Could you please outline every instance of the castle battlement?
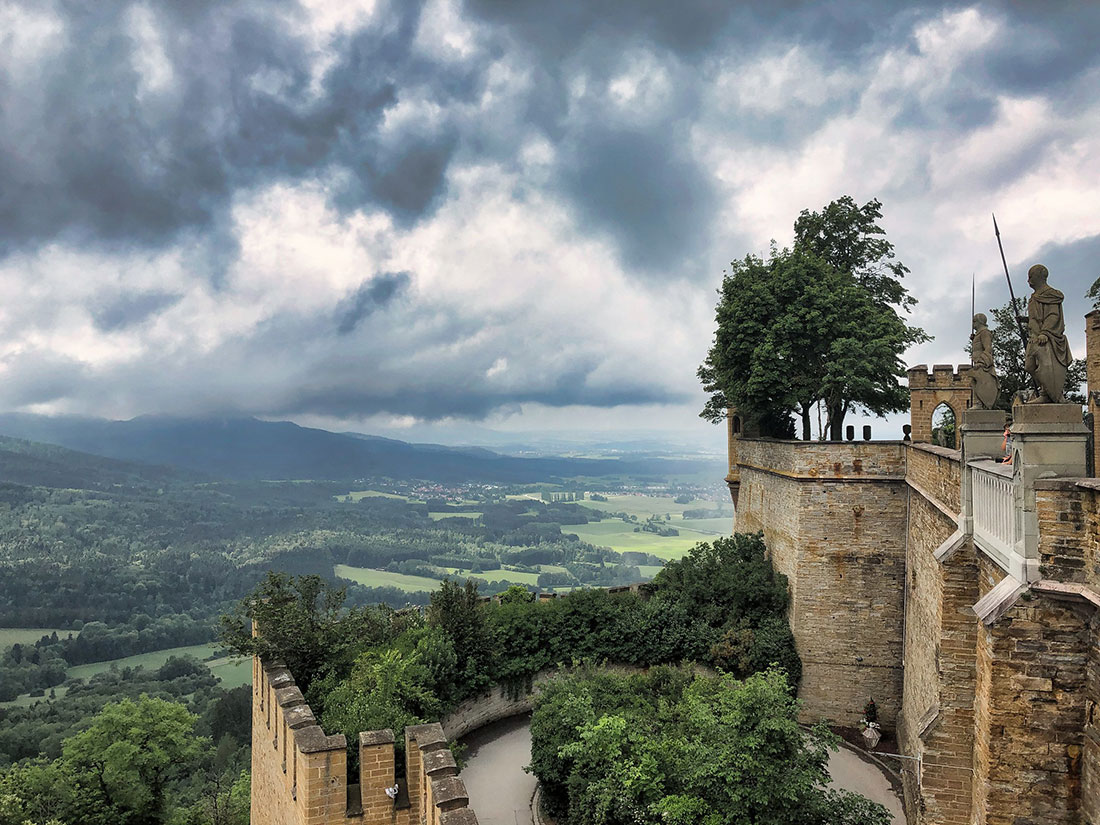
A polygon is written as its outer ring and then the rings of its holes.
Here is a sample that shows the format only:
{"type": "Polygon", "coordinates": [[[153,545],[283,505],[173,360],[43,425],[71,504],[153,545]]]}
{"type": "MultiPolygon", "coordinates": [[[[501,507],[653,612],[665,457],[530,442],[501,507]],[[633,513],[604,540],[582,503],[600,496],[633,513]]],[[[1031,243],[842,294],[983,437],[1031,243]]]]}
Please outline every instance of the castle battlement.
{"type": "Polygon", "coordinates": [[[253,658],[251,822],[255,825],[462,825],[477,825],[477,816],[468,806],[468,796],[440,723],[410,726],[405,730],[405,779],[395,800],[385,792],[395,784],[395,739],[392,730],[360,732],[358,745],[360,761],[357,783],[348,783],[347,744],[344,734],[326,735],[290,673],[281,663],[266,663],[253,658]]]}
{"type": "Polygon", "coordinates": [[[963,386],[969,391],[969,375],[970,365],[966,364],[955,366],[948,364],[935,364],[930,371],[925,363],[911,367],[907,371],[910,389],[931,387],[940,388],[963,386]]]}

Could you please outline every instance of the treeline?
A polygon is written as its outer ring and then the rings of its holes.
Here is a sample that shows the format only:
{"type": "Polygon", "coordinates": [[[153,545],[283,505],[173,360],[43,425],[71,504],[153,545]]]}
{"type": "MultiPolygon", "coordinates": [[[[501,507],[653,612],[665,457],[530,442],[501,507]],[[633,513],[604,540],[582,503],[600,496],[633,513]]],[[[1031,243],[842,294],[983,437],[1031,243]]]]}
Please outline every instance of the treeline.
{"type": "Polygon", "coordinates": [[[59,634],[55,632],[41,638],[32,645],[15,644],[0,652],[0,701],[7,701],[26,693],[37,695],[66,681],[68,667],[83,664],[122,658],[142,653],[210,642],[215,638],[215,623],[213,617],[194,618],[185,614],[175,614],[154,618],[138,613],[125,622],[111,627],[99,622],[86,623],[78,631],[59,634]]]}
{"type": "Polygon", "coordinates": [[[143,693],[135,699],[128,698],[105,705],[87,722],[61,740],[57,757],[26,760],[0,772],[0,825],[70,822],[91,825],[177,822],[192,825],[247,825],[249,820],[250,790],[246,748],[236,747],[236,740],[224,734],[215,745],[204,731],[206,719],[191,711],[181,698],[158,698],[143,693]]]}

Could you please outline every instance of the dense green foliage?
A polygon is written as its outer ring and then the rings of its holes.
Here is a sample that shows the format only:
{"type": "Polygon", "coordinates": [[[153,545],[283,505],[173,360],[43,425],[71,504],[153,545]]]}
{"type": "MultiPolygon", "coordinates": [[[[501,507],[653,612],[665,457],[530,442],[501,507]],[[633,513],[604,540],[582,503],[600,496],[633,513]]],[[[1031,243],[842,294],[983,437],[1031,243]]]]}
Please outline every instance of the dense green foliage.
{"type": "Polygon", "coordinates": [[[24,761],[0,774],[0,825],[56,822],[89,825],[156,825],[169,819],[190,825],[242,825],[248,821],[248,776],[231,744],[212,747],[210,740],[199,732],[200,719],[179,702],[142,695],[135,700],[128,699],[103,705],[87,727],[64,738],[59,756],[24,761]]]}
{"type": "MultiPolygon", "coordinates": [[[[537,500],[485,500],[481,518],[432,521],[428,505],[381,497],[339,502],[328,483],[189,483],[152,468],[152,482],[134,471],[121,475],[110,461],[105,476],[120,482],[83,490],[0,484],[0,626],[72,628],[29,649],[0,650],[0,701],[63,684],[67,667],[213,640],[217,618],[256,586],[269,569],[320,576],[332,583],[334,564],[379,568],[403,567],[439,578],[447,574],[441,566],[500,571],[500,582],[482,589],[489,594],[507,589],[509,570],[538,573],[537,564],[563,565],[562,583],[609,585],[639,580],[639,571],[611,550],[593,546],[562,530],[562,526],[600,519],[602,513],[567,502],[546,504],[537,500]]],[[[411,593],[388,587],[369,588],[348,582],[348,598],[352,604],[428,605],[430,591],[411,593]]],[[[58,448],[16,442],[24,459],[50,460],[34,474],[30,466],[0,469],[47,480],[61,471],[52,460],[58,448]]],[[[85,457],[91,469],[104,459],[85,457]]]]}
{"type": "Polygon", "coordinates": [[[829,749],[836,747],[836,738],[822,726],[806,732],[797,723],[797,706],[782,670],[766,670],[739,681],[729,674],[702,678],[688,669],[656,668],[643,675],[624,675],[584,666],[557,678],[538,693],[532,724],[532,770],[542,783],[544,806],[565,825],[667,825],[886,825],[892,820],[885,808],[849,792],[826,789],[829,779],[825,769],[829,749]]]}
{"type": "Polygon", "coordinates": [[[775,664],[784,668],[795,685],[802,671],[785,615],[788,600],[786,578],[773,570],[760,535],[739,535],[698,545],[687,556],[666,566],[640,595],[587,588],[550,601],[537,601],[523,588],[511,588],[496,604],[481,601],[474,581],[446,581],[433,595],[425,617],[414,611],[396,611],[383,607],[342,610],[343,593],[324,586],[318,578],[273,575],[225,621],[223,640],[241,653],[256,653],[288,664],[329,732],[343,732],[354,743],[360,730],[392,726],[399,741],[404,725],[437,719],[445,709],[496,682],[521,686],[540,670],[584,659],[643,666],[689,660],[716,666],[742,677],[775,664]],[[252,637],[247,620],[256,620],[262,636],[252,637]]]}
{"type": "Polygon", "coordinates": [[[810,437],[810,411],[820,402],[827,412],[830,439],[842,439],[844,416],[858,407],[876,416],[905,409],[909,400],[899,381],[905,375],[900,356],[909,345],[928,339],[921,329],[906,324],[899,312],[915,303],[898,280],[909,270],[894,258],[893,247],[877,222],[882,216],[880,203],[874,199],[861,207],[846,195],[817,212],[802,211],[795,225],[795,243],[791,249],[773,250],[767,260],[751,255],[732,263],[719,291],[714,342],[698,374],[710,397],[701,415],[711,421],[724,421],[727,408],[735,407],[765,435],[790,437],[792,412],[801,416],[803,440],[810,437]]]}

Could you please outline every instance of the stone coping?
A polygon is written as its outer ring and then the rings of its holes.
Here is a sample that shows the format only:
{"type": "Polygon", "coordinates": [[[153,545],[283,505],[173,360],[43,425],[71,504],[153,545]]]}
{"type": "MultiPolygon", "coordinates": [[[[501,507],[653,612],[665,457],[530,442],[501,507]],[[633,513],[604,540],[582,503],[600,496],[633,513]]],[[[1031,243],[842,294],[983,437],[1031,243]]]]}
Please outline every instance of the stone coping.
{"type": "Polygon", "coordinates": [[[274,695],[275,702],[283,712],[284,718],[296,748],[303,753],[314,753],[328,751],[344,750],[347,745],[345,736],[341,734],[328,735],[324,732],[304,698],[292,675],[282,662],[266,662],[261,659],[261,664],[274,695]]]}
{"type": "Polygon", "coordinates": [[[905,442],[909,447],[916,450],[933,454],[946,459],[957,461],[961,461],[961,452],[960,450],[943,447],[929,443],[921,442],[905,442]]]}
{"type": "Polygon", "coordinates": [[[900,439],[876,439],[866,440],[857,438],[852,440],[818,440],[784,439],[760,436],[743,437],[739,440],[746,442],[753,442],[772,443],[803,447],[840,446],[892,445],[899,446],[910,445],[911,442],[900,439]]]}
{"type": "Polygon", "coordinates": [[[988,458],[981,458],[966,462],[969,467],[987,472],[1009,478],[1013,477],[1013,465],[1009,464],[1005,464],[988,458]]]}
{"type": "Polygon", "coordinates": [[[389,729],[372,730],[359,732],[359,742],[361,747],[389,744],[393,744],[395,740],[393,731],[389,729]]]}

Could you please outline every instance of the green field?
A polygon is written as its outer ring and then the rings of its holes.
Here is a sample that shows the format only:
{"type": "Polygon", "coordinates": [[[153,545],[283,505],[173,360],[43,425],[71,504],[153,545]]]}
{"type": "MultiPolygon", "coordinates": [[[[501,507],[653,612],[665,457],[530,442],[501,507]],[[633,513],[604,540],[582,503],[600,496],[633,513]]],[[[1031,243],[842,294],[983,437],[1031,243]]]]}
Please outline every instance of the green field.
{"type": "MultiPolygon", "coordinates": [[[[0,708],[30,707],[38,702],[47,701],[49,692],[48,688],[43,696],[32,696],[29,694],[23,694],[12,700],[0,702],[0,708]]],[[[69,687],[63,686],[54,687],[55,699],[59,699],[67,693],[69,687]]]]}
{"type": "Polygon", "coordinates": [[[186,655],[201,660],[206,659],[219,649],[220,645],[211,643],[200,645],[186,646],[145,653],[118,659],[70,667],[67,671],[67,677],[87,679],[96,674],[109,670],[113,665],[118,668],[143,666],[147,670],[155,670],[165,663],[169,657],[186,655]]]}
{"type": "Polygon", "coordinates": [[[336,497],[342,501],[349,501],[353,502],[358,501],[364,498],[377,497],[396,499],[404,501],[410,501],[407,496],[400,495],[371,490],[353,491],[343,496],[336,497]]]}
{"type": "Polygon", "coordinates": [[[252,662],[251,658],[224,657],[205,662],[213,674],[221,680],[221,687],[227,690],[243,685],[251,684],[252,678],[252,662]]]}
{"type": "Polygon", "coordinates": [[[653,565],[639,565],[639,570],[642,576],[645,580],[650,580],[656,576],[663,568],[661,566],[653,565]]]}
{"type": "Polygon", "coordinates": [[[482,512],[429,512],[429,517],[433,520],[441,520],[449,518],[459,518],[474,519],[482,517],[482,512]]]}
{"type": "MultiPolygon", "coordinates": [[[[222,647],[217,644],[183,646],[111,660],[70,667],[65,673],[69,679],[77,678],[86,680],[98,673],[108,671],[114,666],[119,668],[143,666],[147,671],[156,670],[172,656],[190,656],[202,662],[222,647]]],[[[227,689],[251,683],[251,659],[233,657],[221,657],[204,663],[216,677],[221,679],[221,686],[227,689]]],[[[42,696],[35,697],[25,694],[7,702],[0,702],[0,707],[27,707],[46,698],[42,696]]],[[[57,685],[54,689],[56,698],[63,697],[69,688],[57,685]]]]}
{"type": "MultiPolygon", "coordinates": [[[[457,568],[444,568],[461,580],[469,578],[487,582],[508,580],[513,583],[522,584],[537,585],[538,574],[502,569],[493,570],[482,573],[473,573],[457,568]]],[[[565,570],[554,566],[555,570],[565,570]]],[[[540,571],[548,568],[539,567],[540,571]]]]}
{"type": "Polygon", "coordinates": [[[334,565],[334,576],[346,578],[368,587],[394,587],[406,592],[425,591],[432,591],[438,588],[439,583],[437,579],[391,572],[367,568],[352,567],[345,565],[334,565]]]}
{"type": "MultiPolygon", "coordinates": [[[[368,587],[395,587],[407,592],[438,590],[441,579],[431,578],[391,572],[369,568],[353,567],[345,565],[335,565],[334,574],[339,577],[346,578],[368,587]]],[[[502,570],[495,570],[484,573],[473,573],[454,567],[441,568],[458,580],[472,579],[487,582],[507,580],[516,583],[536,585],[538,574],[502,570]]],[[[564,569],[555,567],[555,570],[564,569]]]]}
{"type": "MultiPolygon", "coordinates": [[[[563,527],[564,531],[577,534],[582,540],[598,546],[609,547],[617,552],[635,551],[649,553],[664,559],[678,559],[697,543],[708,538],[702,534],[685,530],[679,536],[665,537],[647,532],[633,532],[636,525],[617,519],[608,519],[583,525],[570,525],[563,527]]],[[[676,521],[668,523],[672,527],[679,527],[676,521]]]]}
{"type": "Polygon", "coordinates": [[[71,631],[67,629],[51,628],[0,628],[0,651],[15,644],[26,645],[32,645],[44,636],[56,632],[60,638],[65,638],[71,631]]]}
{"type": "Polygon", "coordinates": [[[732,531],[732,516],[728,518],[700,519],[685,519],[679,520],[675,518],[668,525],[679,530],[691,530],[700,533],[713,536],[728,536],[732,531]]]}
{"type": "Polygon", "coordinates": [[[671,496],[652,496],[636,494],[607,494],[608,502],[592,501],[588,499],[577,503],[590,508],[611,512],[624,512],[638,517],[643,520],[651,515],[660,515],[671,514],[674,519],[686,510],[695,509],[713,509],[718,506],[715,501],[695,500],[685,504],[677,504],[671,496]]]}

